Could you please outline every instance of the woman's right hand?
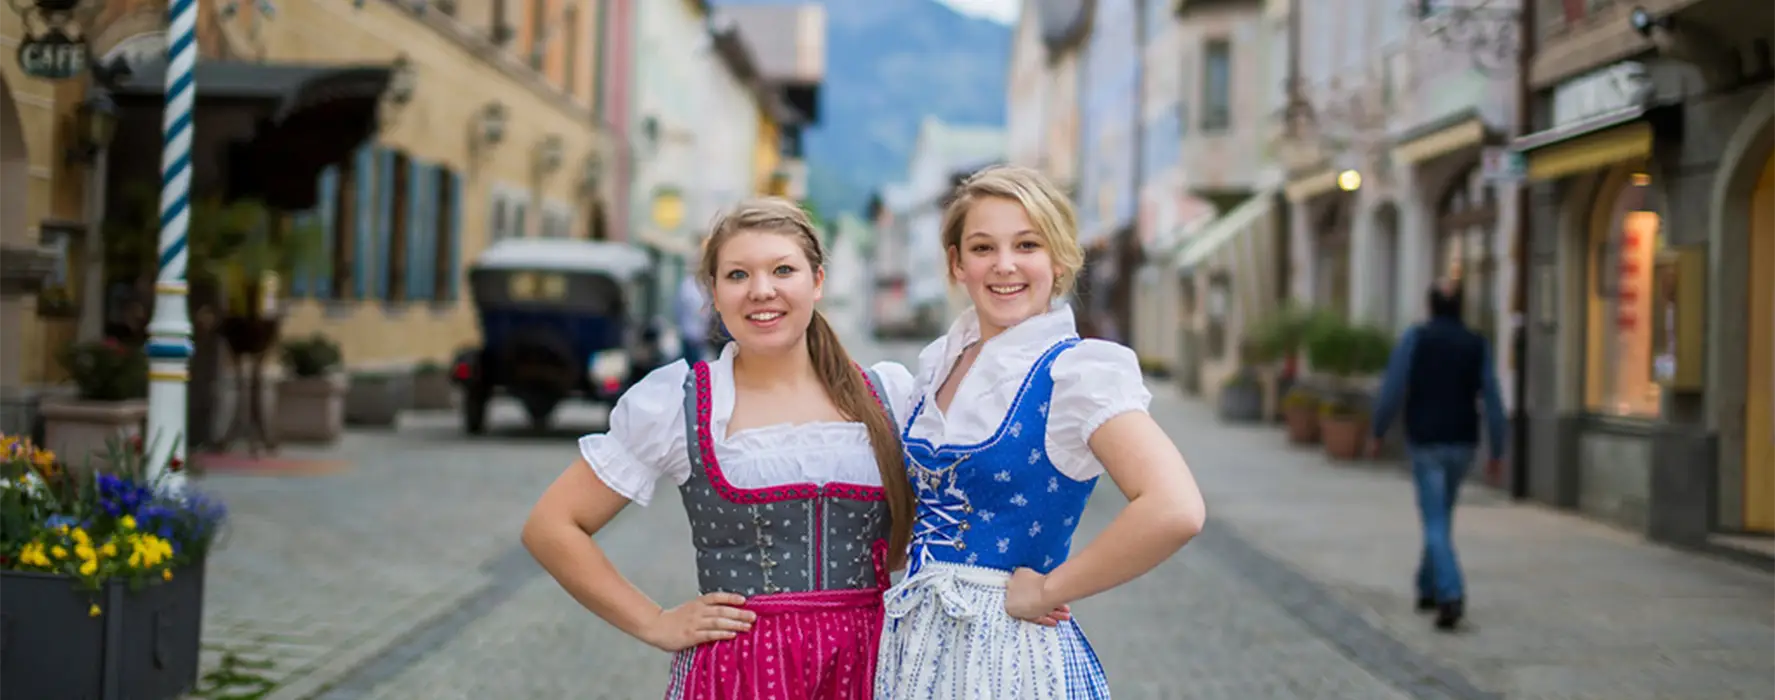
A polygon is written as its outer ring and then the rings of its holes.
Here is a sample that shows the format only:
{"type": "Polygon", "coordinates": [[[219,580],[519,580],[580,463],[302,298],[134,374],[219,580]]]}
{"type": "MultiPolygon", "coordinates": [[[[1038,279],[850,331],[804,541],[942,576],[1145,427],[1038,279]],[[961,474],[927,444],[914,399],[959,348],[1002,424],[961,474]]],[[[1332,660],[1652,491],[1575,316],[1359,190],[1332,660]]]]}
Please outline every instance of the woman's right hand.
{"type": "Polygon", "coordinates": [[[679,606],[664,611],[648,626],[644,641],[667,652],[675,652],[704,643],[732,639],[740,633],[749,631],[757,613],[737,607],[745,602],[745,597],[731,593],[716,592],[703,595],[679,606]]]}

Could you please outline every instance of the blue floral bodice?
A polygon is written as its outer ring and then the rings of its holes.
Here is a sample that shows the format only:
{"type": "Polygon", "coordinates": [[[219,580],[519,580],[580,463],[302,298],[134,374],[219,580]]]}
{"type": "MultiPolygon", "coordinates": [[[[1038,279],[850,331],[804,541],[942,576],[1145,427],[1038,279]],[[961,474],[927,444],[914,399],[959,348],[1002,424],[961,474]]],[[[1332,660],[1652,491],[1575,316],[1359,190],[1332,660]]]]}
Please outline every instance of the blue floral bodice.
{"type": "Polygon", "coordinates": [[[913,537],[911,573],[916,573],[924,562],[939,561],[1010,571],[1025,566],[1046,574],[1068,558],[1073,533],[1098,477],[1079,482],[1056,469],[1046,453],[1047,414],[1055,384],[1049,371],[1056,357],[1080,341],[1070,337],[1049,348],[1033,365],[1001,425],[990,439],[973,445],[938,445],[911,435],[911,427],[925,407],[921,398],[903,435],[909,473],[918,501],[913,537]]]}

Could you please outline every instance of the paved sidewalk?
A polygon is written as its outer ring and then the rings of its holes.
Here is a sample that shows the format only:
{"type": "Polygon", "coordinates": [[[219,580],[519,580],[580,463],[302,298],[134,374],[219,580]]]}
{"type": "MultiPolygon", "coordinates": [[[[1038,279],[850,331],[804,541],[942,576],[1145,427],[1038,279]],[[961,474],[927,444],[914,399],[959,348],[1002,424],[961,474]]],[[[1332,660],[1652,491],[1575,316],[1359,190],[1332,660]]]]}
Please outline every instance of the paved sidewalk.
{"type": "Polygon", "coordinates": [[[1775,578],[1765,572],[1648,543],[1633,534],[1536,505],[1518,504],[1487,488],[1466,488],[1455,518],[1455,539],[1468,581],[1470,629],[1454,636],[1433,631],[1427,618],[1413,611],[1412,579],[1421,545],[1413,492],[1404,471],[1394,464],[1340,464],[1327,461],[1318,450],[1288,446],[1279,427],[1235,426],[1218,422],[1209,406],[1183,397],[1169,385],[1155,385],[1153,410],[1184,451],[1208,498],[1210,530],[1227,529],[1311,580],[1406,647],[1458,672],[1483,690],[1510,698],[1685,699],[1768,698],[1775,683],[1775,578]]]}

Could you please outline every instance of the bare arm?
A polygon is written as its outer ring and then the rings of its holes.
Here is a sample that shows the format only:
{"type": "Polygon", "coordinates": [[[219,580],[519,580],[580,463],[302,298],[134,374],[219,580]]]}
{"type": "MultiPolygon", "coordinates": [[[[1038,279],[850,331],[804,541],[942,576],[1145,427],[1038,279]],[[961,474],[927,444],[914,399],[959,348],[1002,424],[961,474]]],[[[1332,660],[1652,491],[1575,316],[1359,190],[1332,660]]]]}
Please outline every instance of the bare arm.
{"type": "Polygon", "coordinates": [[[1097,538],[1042,579],[1041,605],[1054,606],[1079,600],[1126,583],[1160,564],[1200,532],[1205,520],[1205,505],[1197,485],[1179,450],[1148,413],[1126,412],[1110,420],[1092,434],[1088,446],[1130,502],[1097,538]]]}
{"type": "Polygon", "coordinates": [[[647,626],[662,614],[662,608],[622,576],[592,539],[629,501],[598,478],[584,458],[579,458],[562,473],[544,493],[533,508],[522,532],[522,542],[533,556],[575,600],[602,619],[631,636],[653,643],[647,636],[647,626]]]}

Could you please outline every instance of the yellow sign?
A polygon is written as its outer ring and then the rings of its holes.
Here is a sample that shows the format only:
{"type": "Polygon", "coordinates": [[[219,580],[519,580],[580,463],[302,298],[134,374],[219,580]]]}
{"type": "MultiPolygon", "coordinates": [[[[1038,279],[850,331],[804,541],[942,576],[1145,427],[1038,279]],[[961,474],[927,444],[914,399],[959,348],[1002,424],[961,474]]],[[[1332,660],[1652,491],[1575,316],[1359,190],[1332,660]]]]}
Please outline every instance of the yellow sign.
{"type": "Polygon", "coordinates": [[[681,195],[677,190],[661,188],[655,191],[652,202],[652,217],[654,225],[664,231],[674,231],[682,224],[684,217],[684,203],[681,195]]]}

